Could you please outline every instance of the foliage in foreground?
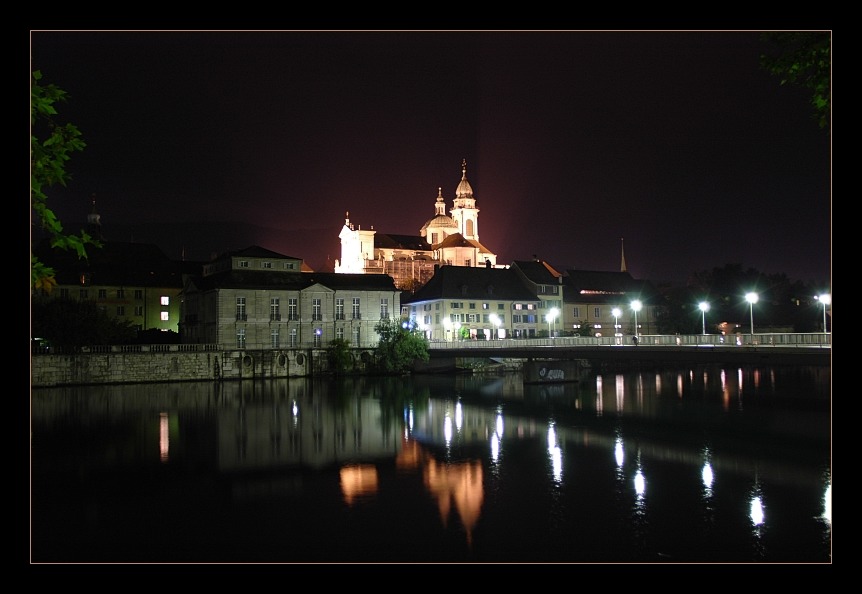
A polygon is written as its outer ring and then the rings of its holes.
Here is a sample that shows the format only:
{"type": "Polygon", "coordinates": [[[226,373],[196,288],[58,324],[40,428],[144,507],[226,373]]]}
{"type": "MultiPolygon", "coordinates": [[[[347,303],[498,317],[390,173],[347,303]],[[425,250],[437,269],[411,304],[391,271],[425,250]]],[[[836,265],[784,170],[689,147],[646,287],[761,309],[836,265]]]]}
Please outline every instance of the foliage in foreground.
{"type": "MultiPolygon", "coordinates": [[[[83,150],[86,146],[77,127],[70,123],[61,125],[56,122],[57,111],[55,104],[66,100],[66,92],[52,84],[41,85],[42,74],[39,70],[32,72],[31,85],[31,152],[30,156],[31,186],[31,207],[34,219],[49,236],[52,247],[76,252],[79,258],[87,258],[86,245],[101,247],[100,243],[83,230],[77,235],[66,233],[59,219],[47,205],[47,189],[55,185],[65,186],[70,178],[66,170],[66,165],[72,153],[83,150]]],[[[56,284],[55,271],[31,254],[31,288],[50,293],[56,284]]]]}
{"type": "Polygon", "coordinates": [[[377,323],[374,328],[380,337],[376,351],[376,358],[375,363],[378,371],[386,373],[403,373],[411,371],[415,360],[428,361],[430,357],[428,350],[428,341],[416,327],[408,321],[401,321],[388,318],[377,323]]]}
{"type": "Polygon", "coordinates": [[[779,76],[781,85],[791,84],[811,90],[811,104],[820,127],[828,128],[831,112],[831,35],[827,32],[822,31],[804,32],[782,31],[763,33],[763,39],[770,44],[769,51],[761,56],[761,65],[774,75],[779,76]]]}
{"type": "Polygon", "coordinates": [[[343,339],[335,339],[330,341],[327,350],[330,370],[337,375],[346,373],[352,369],[353,365],[352,353],[350,351],[350,343],[343,339]]]}

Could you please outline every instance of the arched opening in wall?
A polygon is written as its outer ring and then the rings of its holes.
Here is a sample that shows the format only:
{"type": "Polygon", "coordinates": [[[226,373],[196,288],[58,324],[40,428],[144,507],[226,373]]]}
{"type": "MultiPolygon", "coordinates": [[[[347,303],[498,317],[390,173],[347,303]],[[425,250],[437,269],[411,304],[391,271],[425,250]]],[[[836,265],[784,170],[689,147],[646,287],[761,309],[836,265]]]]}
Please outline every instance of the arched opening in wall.
{"type": "Polygon", "coordinates": [[[367,351],[363,351],[360,356],[362,362],[367,364],[371,359],[371,354],[367,351]]]}
{"type": "Polygon", "coordinates": [[[296,363],[301,366],[305,364],[305,357],[302,353],[296,355],[296,363]]]}
{"type": "Polygon", "coordinates": [[[244,367],[251,367],[253,363],[253,359],[250,355],[247,355],[243,356],[242,361],[244,367]]]}
{"type": "Polygon", "coordinates": [[[284,353],[280,353],[278,357],[278,362],[279,366],[284,367],[286,366],[288,360],[286,355],[284,353]]]}

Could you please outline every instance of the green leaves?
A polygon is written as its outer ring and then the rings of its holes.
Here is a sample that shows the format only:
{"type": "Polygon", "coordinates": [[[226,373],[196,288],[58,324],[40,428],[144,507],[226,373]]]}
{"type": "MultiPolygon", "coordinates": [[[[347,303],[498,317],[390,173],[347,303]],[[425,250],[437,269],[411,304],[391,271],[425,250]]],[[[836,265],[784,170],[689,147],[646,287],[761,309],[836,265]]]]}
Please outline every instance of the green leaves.
{"type": "Polygon", "coordinates": [[[771,44],[770,53],[761,55],[761,65],[774,75],[780,77],[780,85],[793,84],[812,90],[811,103],[821,128],[828,127],[831,105],[830,87],[831,79],[831,35],[827,32],[814,32],[775,32],[762,34],[763,40],[771,44]]]}
{"type": "Polygon", "coordinates": [[[379,371],[387,373],[402,373],[409,372],[417,359],[426,361],[430,358],[427,339],[408,321],[402,322],[398,320],[386,319],[377,323],[374,328],[380,337],[377,349],[377,364],[379,371]]]}
{"type": "MultiPolygon", "coordinates": [[[[32,72],[31,89],[31,208],[35,218],[51,239],[51,245],[59,249],[72,250],[81,258],[87,258],[86,246],[101,247],[100,243],[83,231],[78,235],[66,235],[60,220],[47,205],[46,189],[55,185],[66,186],[70,178],[66,170],[66,166],[73,153],[83,150],[86,146],[79,129],[70,122],[60,126],[54,119],[58,114],[54,104],[67,100],[67,93],[53,84],[45,85],[39,84],[43,77],[41,71],[32,72]]],[[[53,269],[43,265],[36,257],[31,257],[31,278],[32,288],[49,292],[55,284],[53,269]]]]}

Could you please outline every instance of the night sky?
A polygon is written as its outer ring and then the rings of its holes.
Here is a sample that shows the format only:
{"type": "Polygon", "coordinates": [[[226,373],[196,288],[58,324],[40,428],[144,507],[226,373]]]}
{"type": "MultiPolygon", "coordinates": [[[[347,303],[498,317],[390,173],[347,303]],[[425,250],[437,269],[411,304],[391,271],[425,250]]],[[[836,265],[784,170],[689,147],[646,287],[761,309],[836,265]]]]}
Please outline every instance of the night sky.
{"type": "Polygon", "coordinates": [[[622,237],[628,271],[636,278],[682,284],[690,273],[733,264],[831,288],[831,141],[829,131],[818,126],[807,89],[782,85],[758,63],[767,46],[758,31],[404,32],[175,32],[32,31],[30,68],[70,94],[58,107],[58,121],[75,123],[88,146],[69,161],[70,184],[49,192],[49,204],[71,232],[87,219],[93,194],[107,240],[155,243],[174,259],[205,260],[215,253],[256,245],[305,260],[312,268],[329,271],[341,252],[338,236],[348,211],[352,224],[383,233],[416,235],[433,213],[439,186],[450,209],[464,158],[479,210],[479,239],[504,264],[537,256],[561,270],[620,270],[622,237]]]}

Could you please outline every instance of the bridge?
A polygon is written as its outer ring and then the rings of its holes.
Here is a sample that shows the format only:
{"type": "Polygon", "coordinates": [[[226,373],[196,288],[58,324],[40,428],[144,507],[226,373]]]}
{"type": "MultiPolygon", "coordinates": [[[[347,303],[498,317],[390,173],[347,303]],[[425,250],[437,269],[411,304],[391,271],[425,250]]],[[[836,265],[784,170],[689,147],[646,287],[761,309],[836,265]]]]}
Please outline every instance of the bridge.
{"type": "Polygon", "coordinates": [[[616,365],[647,366],[667,363],[700,364],[760,364],[831,365],[831,333],[772,333],[768,334],[708,335],[639,335],[636,344],[631,336],[601,337],[562,337],[527,339],[467,340],[429,343],[430,368],[449,366],[464,367],[467,360],[485,359],[502,360],[509,359],[575,361],[587,361],[592,365],[616,365]]]}

